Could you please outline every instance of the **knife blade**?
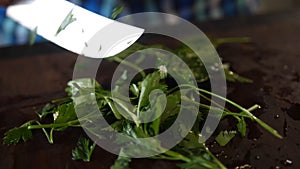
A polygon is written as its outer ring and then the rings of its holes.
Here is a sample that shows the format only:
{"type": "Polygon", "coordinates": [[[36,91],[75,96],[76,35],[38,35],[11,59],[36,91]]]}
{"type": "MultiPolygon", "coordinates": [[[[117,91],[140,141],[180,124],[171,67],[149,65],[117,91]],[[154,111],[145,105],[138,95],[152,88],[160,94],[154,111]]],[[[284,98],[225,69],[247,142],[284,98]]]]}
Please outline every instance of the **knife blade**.
{"type": "Polygon", "coordinates": [[[8,6],[6,15],[31,30],[36,30],[37,34],[54,43],[68,50],[81,55],[93,58],[102,58],[112,56],[126,49],[142,35],[144,31],[144,29],[122,23],[91,12],[74,4],[64,0],[27,0],[8,6]],[[101,36],[101,31],[106,34],[101,36]],[[98,34],[97,38],[94,37],[98,34]]]}

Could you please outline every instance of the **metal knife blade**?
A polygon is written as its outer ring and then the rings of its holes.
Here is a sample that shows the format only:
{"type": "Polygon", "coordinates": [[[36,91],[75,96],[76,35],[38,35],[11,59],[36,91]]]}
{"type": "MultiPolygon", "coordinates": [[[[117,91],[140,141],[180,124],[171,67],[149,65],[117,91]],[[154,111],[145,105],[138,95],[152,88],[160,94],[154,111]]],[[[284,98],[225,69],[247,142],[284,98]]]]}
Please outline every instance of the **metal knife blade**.
{"type": "Polygon", "coordinates": [[[81,55],[94,58],[102,58],[112,56],[126,49],[141,36],[144,31],[144,29],[121,23],[86,10],[74,4],[64,0],[32,0],[28,1],[22,1],[7,8],[7,15],[24,26],[32,30],[36,29],[37,33],[46,39],[66,49],[81,55]],[[104,32],[109,34],[92,40],[92,44],[89,43],[91,38],[102,29],[106,29],[104,32]],[[110,51],[106,52],[101,53],[101,51],[110,51]]]}

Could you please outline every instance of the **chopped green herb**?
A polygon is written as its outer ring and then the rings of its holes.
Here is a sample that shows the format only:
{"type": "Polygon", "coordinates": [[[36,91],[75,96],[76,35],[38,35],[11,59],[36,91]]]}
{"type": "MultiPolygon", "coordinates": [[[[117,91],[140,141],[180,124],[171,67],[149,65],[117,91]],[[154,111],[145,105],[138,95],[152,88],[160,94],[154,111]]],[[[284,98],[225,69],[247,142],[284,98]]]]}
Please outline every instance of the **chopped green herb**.
{"type": "Polygon", "coordinates": [[[47,115],[52,114],[55,112],[55,105],[53,104],[47,103],[43,108],[38,111],[37,110],[37,115],[41,118],[39,119],[44,119],[47,115]]]}
{"type": "Polygon", "coordinates": [[[224,146],[228,143],[229,143],[232,138],[236,135],[236,131],[229,131],[229,133],[226,129],[225,131],[221,131],[215,139],[219,145],[224,146]]]}
{"type": "Polygon", "coordinates": [[[149,96],[152,90],[159,89],[165,91],[167,86],[165,84],[161,84],[160,79],[161,81],[160,73],[158,72],[154,72],[154,73],[147,75],[143,81],[141,82],[139,86],[140,90],[140,94],[138,104],[138,108],[137,106],[138,112],[143,110],[142,109],[148,105],[149,105],[149,96]]]}
{"type": "Polygon", "coordinates": [[[24,142],[32,138],[32,131],[28,129],[28,126],[36,122],[33,119],[32,121],[28,121],[28,122],[19,127],[15,127],[15,128],[9,130],[9,131],[5,133],[5,137],[3,139],[3,143],[6,144],[15,144],[19,143],[20,140],[23,140],[24,142]]]}
{"type": "Polygon", "coordinates": [[[100,45],[98,51],[99,53],[102,49],[102,45],[100,45]]]}
{"type": "Polygon", "coordinates": [[[112,19],[116,19],[117,16],[122,12],[124,7],[121,5],[113,9],[113,11],[111,17],[112,19]]]}
{"type": "Polygon", "coordinates": [[[110,168],[111,169],[132,169],[129,167],[129,163],[131,162],[131,160],[129,157],[125,157],[123,156],[124,154],[122,148],[120,154],[114,163],[110,168]]]}
{"type": "Polygon", "coordinates": [[[30,33],[29,38],[29,44],[30,46],[34,44],[36,38],[37,32],[37,28],[39,27],[35,27],[30,33]]]}
{"type": "Polygon", "coordinates": [[[244,119],[244,117],[240,117],[242,118],[238,119],[237,127],[238,131],[241,135],[242,136],[244,136],[242,137],[246,136],[246,123],[244,119]]]}
{"type": "Polygon", "coordinates": [[[67,15],[60,25],[55,35],[56,36],[63,30],[65,30],[67,26],[74,22],[75,20],[76,22],[76,18],[74,18],[72,11],[73,13],[73,8],[67,15]]]}
{"type": "Polygon", "coordinates": [[[130,158],[126,157],[119,156],[115,162],[113,166],[110,167],[110,169],[131,169],[129,166],[129,164],[131,160],[130,158]]]}
{"type": "Polygon", "coordinates": [[[217,47],[222,44],[229,43],[244,43],[251,42],[251,39],[247,37],[230,37],[228,38],[223,38],[213,39],[213,41],[212,42],[215,47],[217,47]]]}
{"type": "MultiPolygon", "coordinates": [[[[32,130],[41,128],[50,143],[53,143],[53,132],[60,132],[69,127],[86,127],[80,124],[90,123],[90,119],[95,117],[93,113],[89,114],[90,118],[84,117],[77,118],[72,98],[79,95],[84,96],[94,95],[97,99],[96,105],[101,111],[104,117],[109,120],[110,128],[96,128],[97,131],[108,131],[112,128],[118,132],[133,138],[138,138],[151,137],[160,134],[171,126],[176,119],[181,108],[186,109],[190,109],[190,107],[181,107],[181,101],[184,100],[200,106],[199,112],[194,126],[180,143],[170,150],[166,150],[161,144],[159,140],[154,140],[152,144],[140,144],[143,148],[153,152],[153,146],[160,150],[165,150],[164,153],[151,157],[153,159],[160,159],[182,161],[178,166],[183,169],[196,169],[200,168],[207,169],[224,169],[226,168],[209,150],[204,143],[198,143],[202,138],[200,134],[200,127],[203,123],[207,112],[212,109],[221,111],[219,105],[211,100],[209,95],[222,100],[241,111],[242,112],[236,112],[226,109],[222,110],[223,118],[230,116],[237,120],[236,127],[241,136],[246,136],[246,131],[247,125],[245,121],[247,119],[257,122],[260,126],[278,138],[283,138],[278,132],[252,114],[251,112],[260,107],[255,105],[247,109],[228,99],[211,92],[205,89],[192,86],[186,70],[181,69],[181,65],[175,62],[168,63],[168,66],[174,68],[176,75],[185,83],[180,86],[185,88],[179,91],[179,86],[172,86],[167,83],[168,79],[168,70],[163,66],[167,63],[162,59],[157,61],[157,70],[144,72],[138,65],[147,57],[142,57],[131,62],[122,59],[136,51],[148,47],[134,43],[130,48],[119,54],[107,59],[110,61],[118,62],[126,66],[120,77],[116,83],[115,88],[108,90],[104,89],[95,79],[77,79],[69,82],[68,86],[65,90],[68,96],[64,98],[53,100],[51,104],[47,104],[37,113],[41,120],[48,119],[49,123],[43,124],[42,122],[33,120],[26,123],[5,133],[3,143],[8,144],[16,144],[22,140],[27,142],[32,136],[32,130]],[[121,86],[128,78],[129,69],[134,69],[140,71],[140,76],[134,77],[131,81],[129,88],[121,86]],[[195,101],[192,91],[207,102],[201,103],[195,101]],[[162,114],[152,121],[143,123],[141,121],[142,118],[147,120],[159,114],[162,114]],[[124,91],[129,92],[130,102],[123,98],[128,98],[119,91],[124,91]],[[161,92],[152,92],[157,90],[161,92]]],[[[195,75],[199,84],[208,80],[208,76],[204,66],[196,55],[189,49],[183,47],[172,51],[188,64],[195,75]]],[[[89,140],[81,137],[78,141],[77,146],[73,149],[72,154],[74,160],[90,161],[91,155],[96,145],[95,143],[91,144],[89,140]]],[[[110,169],[129,169],[129,163],[131,159],[123,156],[127,151],[123,148],[118,158],[110,169]]],[[[220,145],[224,146],[235,136],[236,132],[221,131],[215,139],[220,145]]],[[[249,80],[230,72],[228,64],[223,67],[227,73],[226,77],[228,81],[250,82],[249,80]]],[[[92,102],[90,97],[81,97],[77,102],[76,106],[89,107],[92,102]]],[[[124,140],[117,137],[114,144],[124,144],[124,140]]],[[[154,47],[169,50],[159,45],[154,47]]],[[[185,126],[180,126],[179,130],[183,131],[185,126]]],[[[137,148],[135,153],[143,153],[137,148]]],[[[89,133],[93,133],[93,129],[89,129],[89,133]]]]}
{"type": "Polygon", "coordinates": [[[229,70],[229,66],[228,64],[224,64],[224,70],[226,77],[227,80],[231,82],[237,82],[246,83],[250,83],[254,82],[252,80],[245,77],[243,77],[237,74],[232,71],[229,70]]]}
{"type": "Polygon", "coordinates": [[[77,145],[72,151],[72,159],[75,160],[82,160],[86,162],[89,162],[91,158],[91,156],[95,148],[96,144],[96,143],[91,144],[89,139],[82,137],[80,137],[78,141],[77,145]]]}
{"type": "MultiPolygon", "coordinates": [[[[77,117],[74,109],[74,105],[71,101],[71,103],[63,104],[59,105],[56,110],[56,112],[57,113],[53,114],[54,118],[54,124],[62,124],[66,123],[70,121],[77,120],[77,117]]],[[[62,130],[66,128],[68,126],[66,126],[62,127],[54,128],[57,130],[62,130]]]]}

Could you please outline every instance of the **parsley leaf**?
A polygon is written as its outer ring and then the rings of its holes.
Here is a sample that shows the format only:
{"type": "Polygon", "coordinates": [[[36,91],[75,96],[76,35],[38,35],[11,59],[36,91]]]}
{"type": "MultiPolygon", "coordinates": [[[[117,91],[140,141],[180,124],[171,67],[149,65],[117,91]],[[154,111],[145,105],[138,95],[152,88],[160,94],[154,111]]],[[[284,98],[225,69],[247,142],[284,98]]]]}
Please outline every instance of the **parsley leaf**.
{"type": "Polygon", "coordinates": [[[57,117],[54,118],[54,123],[63,123],[68,122],[74,120],[78,119],[77,118],[74,108],[74,106],[73,102],[71,102],[69,103],[63,104],[58,106],[57,109],[57,117]]]}
{"type": "Polygon", "coordinates": [[[220,146],[224,146],[228,143],[229,143],[232,138],[236,135],[236,131],[228,131],[230,132],[226,131],[221,131],[215,139],[220,146]]]}
{"type": "Polygon", "coordinates": [[[138,105],[138,111],[140,111],[140,110],[148,105],[149,105],[149,96],[152,91],[156,89],[159,89],[165,91],[167,86],[165,85],[160,84],[160,78],[161,80],[160,73],[157,71],[146,76],[146,78],[140,83],[139,84],[140,89],[140,93],[138,105]]]}
{"type": "Polygon", "coordinates": [[[77,145],[72,151],[72,159],[75,160],[82,160],[86,162],[89,162],[91,158],[91,156],[95,148],[96,144],[95,142],[92,144],[90,144],[90,140],[86,138],[82,137],[80,137],[78,141],[77,145]]]}
{"type": "MultiPolygon", "coordinates": [[[[211,100],[209,96],[215,97],[223,100],[242,111],[238,113],[227,109],[221,110],[225,116],[234,116],[237,120],[237,130],[243,137],[246,133],[246,127],[245,118],[251,119],[276,136],[282,138],[279,133],[249,112],[260,107],[255,105],[248,109],[244,108],[230,100],[201,88],[197,88],[191,85],[191,78],[188,71],[182,68],[182,65],[174,61],[168,64],[162,56],[156,64],[160,71],[144,71],[138,66],[145,58],[141,57],[133,62],[122,62],[122,59],[132,53],[134,49],[142,49],[148,46],[136,45],[131,45],[131,49],[127,50],[107,60],[119,62],[140,72],[140,76],[134,77],[130,82],[130,87],[123,85],[127,78],[127,68],[124,68],[124,72],[112,91],[103,89],[99,83],[94,79],[77,79],[68,83],[69,87],[66,90],[68,97],[55,100],[50,104],[45,105],[41,110],[37,112],[41,120],[50,116],[51,123],[43,124],[38,121],[30,121],[17,128],[14,128],[5,133],[4,144],[17,144],[21,140],[26,141],[32,137],[31,129],[41,129],[44,133],[50,143],[53,143],[53,131],[61,131],[68,127],[84,127],[89,126],[87,131],[96,136],[100,139],[108,137],[113,138],[115,143],[122,146],[128,145],[133,147],[125,149],[121,149],[119,156],[110,169],[129,169],[129,163],[131,159],[127,157],[124,153],[131,156],[147,152],[165,152],[149,158],[155,159],[178,160],[182,162],[179,167],[183,169],[195,169],[202,168],[206,169],[219,168],[223,169],[226,168],[209,150],[204,143],[198,142],[201,139],[200,130],[204,117],[209,109],[219,110],[219,105],[211,100]],[[182,131],[189,130],[187,135],[183,135],[185,138],[177,145],[170,150],[166,150],[163,143],[158,138],[148,143],[135,138],[145,138],[157,135],[166,130],[171,126],[176,119],[180,110],[191,110],[194,106],[185,106],[180,104],[183,99],[189,103],[199,105],[200,109],[196,108],[196,113],[198,110],[198,116],[192,129],[187,129],[184,125],[180,125],[177,132],[184,134],[182,131]],[[172,88],[167,88],[173,85],[168,86],[168,76],[166,67],[176,70],[176,76],[184,82],[185,89],[180,89],[176,86],[172,88]],[[93,110],[94,106],[100,109],[103,116],[111,126],[104,128],[102,124],[94,125],[98,118],[93,110]],[[88,111],[88,116],[77,116],[74,109],[75,104],[77,109],[88,111]],[[102,135],[102,133],[108,133],[114,130],[130,137],[125,139],[119,135],[102,135]],[[195,101],[194,96],[197,94],[206,100],[203,103],[195,101]],[[128,92],[129,88],[129,101],[122,91],[128,92]],[[140,122],[142,118],[150,122],[140,122]]],[[[189,48],[179,48],[173,52],[183,59],[195,74],[198,83],[208,80],[208,75],[200,59],[189,48]]],[[[77,160],[90,161],[92,153],[97,143],[90,143],[90,139],[80,137],[76,146],[72,151],[72,159],[77,160]]],[[[221,131],[215,139],[221,146],[225,145],[235,136],[236,132],[221,131]]],[[[229,65],[217,65],[220,70],[225,69],[227,80],[234,81],[248,82],[248,80],[229,71],[229,65]]],[[[76,20],[73,16],[71,11],[60,28],[57,33],[66,28],[67,24],[76,20]]],[[[161,46],[156,48],[167,49],[161,46]]]]}
{"type": "Polygon", "coordinates": [[[3,139],[3,143],[6,144],[15,144],[19,143],[20,140],[23,140],[25,142],[30,139],[32,138],[32,134],[31,130],[28,129],[28,126],[36,122],[34,121],[36,120],[32,120],[32,121],[27,122],[21,126],[20,127],[16,127],[12,129],[11,129],[5,133],[5,137],[3,139]]]}
{"type": "Polygon", "coordinates": [[[126,154],[123,153],[123,149],[121,149],[120,154],[114,163],[110,168],[111,169],[130,169],[129,164],[131,161],[132,160],[128,157],[123,156],[126,154]]]}
{"type": "Polygon", "coordinates": [[[40,119],[44,119],[48,114],[53,114],[56,106],[53,104],[47,103],[44,107],[36,112],[37,114],[40,118],[40,119]]]}

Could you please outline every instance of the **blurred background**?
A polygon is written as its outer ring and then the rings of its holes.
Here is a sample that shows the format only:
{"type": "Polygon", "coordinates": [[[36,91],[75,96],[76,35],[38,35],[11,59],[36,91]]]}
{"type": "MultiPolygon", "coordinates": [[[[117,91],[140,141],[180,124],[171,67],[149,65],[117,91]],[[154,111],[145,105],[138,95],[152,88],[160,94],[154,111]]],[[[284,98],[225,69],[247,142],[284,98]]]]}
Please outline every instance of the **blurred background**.
{"type": "MultiPolygon", "coordinates": [[[[132,13],[151,11],[156,11],[174,14],[188,20],[196,22],[223,18],[250,15],[256,15],[263,14],[280,12],[298,8],[300,5],[300,0],[142,0],[101,0],[68,0],[89,10],[107,17],[110,17],[113,9],[119,5],[123,5],[124,9],[120,15],[120,16],[132,13]]],[[[5,16],[6,9],[4,7],[0,7],[0,47],[7,46],[24,44],[28,43],[30,31],[5,16]]],[[[43,38],[37,37],[36,42],[46,41],[43,38]]]]}

